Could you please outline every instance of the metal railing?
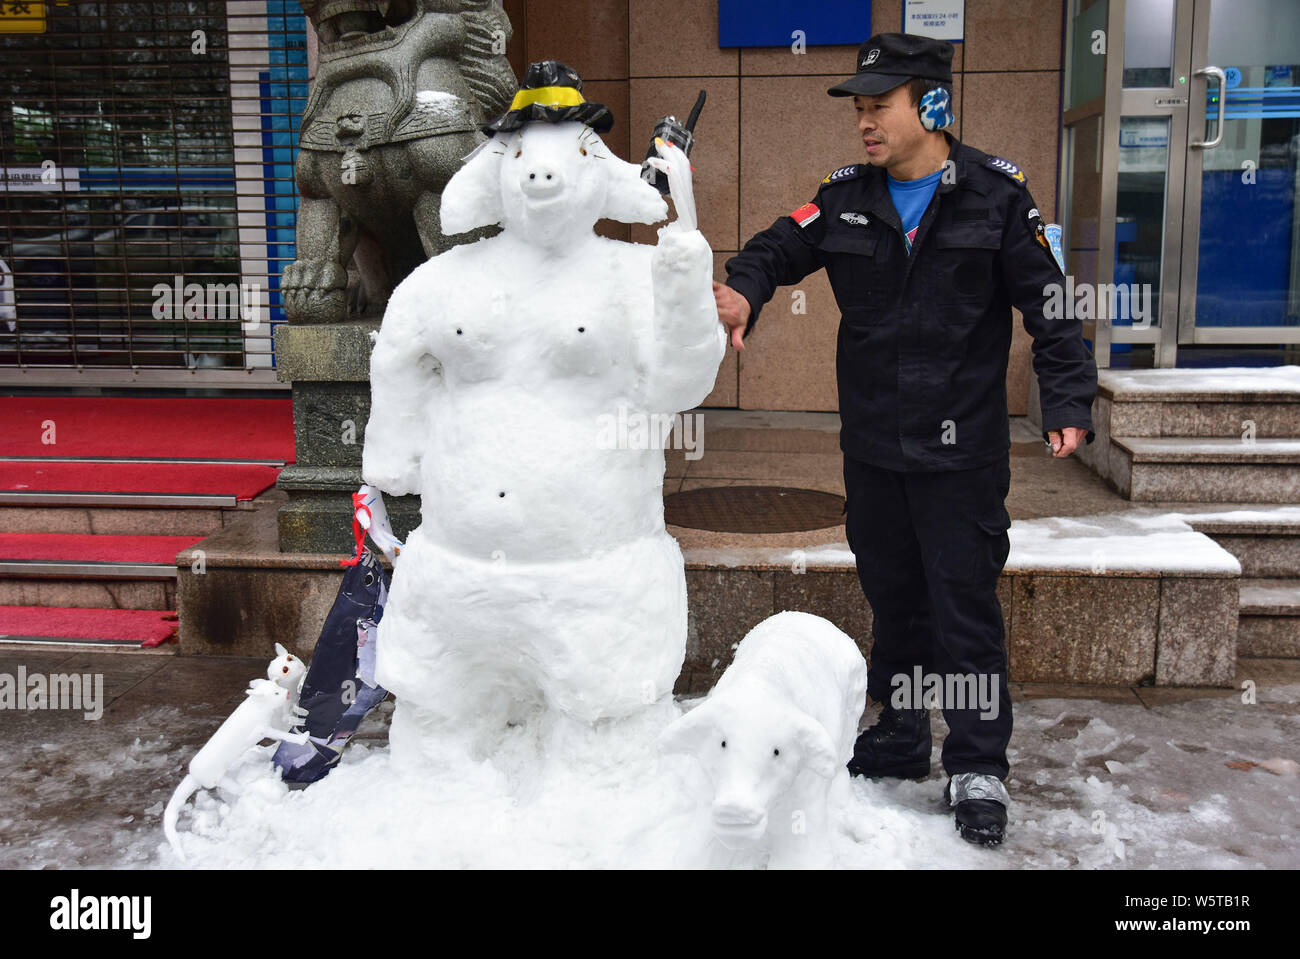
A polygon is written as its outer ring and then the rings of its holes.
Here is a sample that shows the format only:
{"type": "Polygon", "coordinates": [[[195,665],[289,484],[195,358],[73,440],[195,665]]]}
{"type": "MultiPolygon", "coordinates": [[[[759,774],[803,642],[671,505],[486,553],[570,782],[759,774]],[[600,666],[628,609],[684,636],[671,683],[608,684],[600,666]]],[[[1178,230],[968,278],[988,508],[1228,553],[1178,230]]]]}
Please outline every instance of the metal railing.
{"type": "Polygon", "coordinates": [[[8,32],[0,16],[0,274],[0,385],[276,386],[272,327],[283,320],[278,283],[282,266],[293,259],[297,125],[307,90],[305,19],[293,0],[154,2],[42,4],[44,32],[8,32]]]}

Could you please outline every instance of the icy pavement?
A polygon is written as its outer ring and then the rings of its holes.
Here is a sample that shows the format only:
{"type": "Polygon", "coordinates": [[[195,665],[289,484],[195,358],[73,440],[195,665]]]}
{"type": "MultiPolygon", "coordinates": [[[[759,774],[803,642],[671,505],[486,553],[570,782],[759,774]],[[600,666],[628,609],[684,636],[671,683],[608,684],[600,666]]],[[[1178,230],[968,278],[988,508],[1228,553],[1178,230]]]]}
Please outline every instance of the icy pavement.
{"type": "MultiPolygon", "coordinates": [[[[960,841],[941,799],[943,780],[938,761],[945,725],[936,713],[933,774],[927,782],[854,782],[855,803],[836,848],[842,865],[881,868],[1300,868],[1300,662],[1283,660],[1242,660],[1238,678],[1256,683],[1257,703],[1243,704],[1241,691],[1016,687],[1008,842],[997,851],[975,848],[960,841]],[[1055,692],[1096,698],[1025,698],[1055,692]]],[[[178,866],[162,837],[161,812],[192,754],[237,702],[245,679],[258,674],[257,661],[200,662],[188,657],[163,657],[154,674],[129,685],[122,655],[113,654],[108,683],[117,696],[97,723],[66,712],[5,712],[0,740],[0,765],[7,771],[0,787],[0,868],[178,866]]],[[[371,866],[485,864],[632,865],[662,862],[654,848],[642,845],[640,855],[611,862],[560,848],[546,837],[597,819],[598,778],[588,770],[557,794],[574,796],[570,808],[531,802],[526,794],[492,809],[470,808],[470,793],[410,786],[428,813],[416,835],[377,826],[404,797],[370,789],[387,762],[385,731],[391,701],[367,721],[340,771],[303,793],[287,795],[264,767],[249,765],[241,773],[248,790],[229,806],[214,794],[202,794],[180,820],[193,866],[324,865],[371,866]],[[331,791],[361,792],[367,822],[321,825],[308,817],[280,835],[255,825],[270,812],[283,823],[325,801],[331,791]],[[238,841],[216,841],[234,832],[238,841]]],[[[654,773],[652,756],[625,756],[644,779],[654,773]]],[[[620,826],[615,815],[598,827],[612,837],[620,826]]],[[[509,773],[482,767],[483,781],[509,773]]]]}

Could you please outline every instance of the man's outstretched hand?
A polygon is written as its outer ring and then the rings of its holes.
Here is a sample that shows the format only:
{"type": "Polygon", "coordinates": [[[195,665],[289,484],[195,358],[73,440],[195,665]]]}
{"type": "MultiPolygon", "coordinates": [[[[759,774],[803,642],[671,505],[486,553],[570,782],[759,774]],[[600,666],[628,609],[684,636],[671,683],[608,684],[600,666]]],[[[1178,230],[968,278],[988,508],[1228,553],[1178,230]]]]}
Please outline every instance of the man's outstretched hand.
{"type": "Polygon", "coordinates": [[[743,334],[746,328],[751,310],[748,300],[741,294],[724,284],[714,281],[713,288],[720,321],[728,327],[731,344],[737,351],[743,351],[743,334]]]}
{"type": "Polygon", "coordinates": [[[1054,458],[1064,458],[1068,456],[1086,441],[1086,437],[1089,431],[1082,428],[1067,427],[1060,431],[1053,430],[1048,432],[1048,438],[1053,451],[1054,458]]]}

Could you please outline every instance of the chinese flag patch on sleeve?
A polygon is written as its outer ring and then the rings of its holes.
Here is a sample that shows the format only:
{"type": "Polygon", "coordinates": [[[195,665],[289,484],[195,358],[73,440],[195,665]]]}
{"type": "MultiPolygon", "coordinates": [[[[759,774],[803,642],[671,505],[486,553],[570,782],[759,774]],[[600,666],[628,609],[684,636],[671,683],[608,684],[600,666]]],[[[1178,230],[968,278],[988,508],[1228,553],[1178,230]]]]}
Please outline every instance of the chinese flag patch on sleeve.
{"type": "Polygon", "coordinates": [[[790,215],[793,220],[801,227],[806,227],[820,216],[820,211],[817,205],[813,202],[809,202],[793,211],[790,215]]]}

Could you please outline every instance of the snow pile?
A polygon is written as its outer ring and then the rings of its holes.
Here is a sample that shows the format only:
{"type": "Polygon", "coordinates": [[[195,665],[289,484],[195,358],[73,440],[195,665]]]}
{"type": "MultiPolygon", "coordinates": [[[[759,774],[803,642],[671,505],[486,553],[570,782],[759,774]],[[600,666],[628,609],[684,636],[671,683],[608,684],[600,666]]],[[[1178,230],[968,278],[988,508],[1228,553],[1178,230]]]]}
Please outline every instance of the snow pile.
{"type": "Polygon", "coordinates": [[[1180,511],[1170,514],[1190,523],[1200,521],[1212,521],[1217,523],[1280,524],[1300,524],[1300,506],[1276,506],[1262,509],[1240,509],[1197,511],[1180,511]]]}
{"type": "Polygon", "coordinates": [[[421,113],[426,114],[438,119],[455,119],[461,117],[466,111],[466,107],[459,97],[449,92],[437,90],[424,90],[416,92],[416,109],[421,113]]]}
{"type": "MultiPolygon", "coordinates": [[[[1043,569],[1100,573],[1115,572],[1205,573],[1228,576],[1241,573],[1238,560],[1208,536],[1191,528],[1189,521],[1214,519],[1226,522],[1295,521],[1300,518],[1300,508],[1285,508],[1269,511],[1235,511],[1219,513],[1158,513],[1139,509],[1079,517],[1052,517],[1013,521],[1009,530],[1010,550],[1005,568],[1010,572],[1043,569]]],[[[846,542],[817,544],[802,548],[766,547],[699,548],[689,551],[690,562],[731,567],[765,567],[835,569],[855,569],[855,559],[846,542]]]]}
{"type": "MultiPolygon", "coordinates": [[[[1300,685],[1281,686],[1258,674],[1259,703],[1246,706],[1235,693],[1150,708],[1107,701],[1047,699],[1016,702],[1009,788],[1012,798],[1007,844],[995,851],[961,842],[941,798],[944,779],[937,761],[945,726],[936,712],[933,776],[924,783],[852,780],[852,799],[835,834],[836,859],[842,866],[886,868],[1300,868],[1300,793],[1295,776],[1285,774],[1300,758],[1300,685]]],[[[267,764],[240,769],[236,779],[261,782],[237,798],[201,792],[180,822],[190,866],[438,866],[458,863],[634,866],[669,863],[680,846],[675,784],[693,773],[667,757],[655,772],[652,750],[611,753],[604,773],[600,756],[568,775],[556,769],[526,789],[508,750],[488,763],[468,765],[477,780],[417,782],[399,786],[383,742],[390,701],[364,722],[338,770],[300,794],[283,790],[267,764]],[[629,852],[617,856],[601,845],[625,843],[630,833],[640,837],[629,852]],[[415,845],[394,841],[398,822],[415,845]],[[632,822],[655,820],[639,833],[632,822]]],[[[161,835],[162,809],[187,761],[225,716],[208,709],[156,706],[123,720],[113,709],[93,724],[51,713],[8,716],[10,734],[0,739],[0,763],[6,771],[0,815],[0,868],[173,868],[180,865],[161,835]]]]}
{"type": "Polygon", "coordinates": [[[1193,392],[1210,393],[1300,393],[1300,365],[1258,368],[1178,369],[1156,369],[1136,371],[1103,370],[1099,372],[1100,384],[1113,390],[1116,394],[1131,393],[1166,393],[1173,394],[1193,392]]]}
{"type": "Polygon", "coordinates": [[[1196,572],[1238,576],[1242,569],[1235,557],[1207,536],[1194,530],[1177,514],[1162,514],[1131,511],[1083,517],[1053,517],[1013,522],[1009,533],[1011,546],[1006,566],[1009,570],[1043,569],[1081,570],[1097,573],[1123,571],[1169,572],[1196,572]]]}
{"type": "MultiPolygon", "coordinates": [[[[850,802],[837,812],[832,836],[836,864],[848,868],[1300,868],[1300,794],[1293,774],[1300,735],[1300,685],[1272,687],[1261,680],[1259,704],[1246,705],[1234,694],[1146,708],[1137,702],[1049,699],[1016,702],[1008,788],[1011,794],[1007,843],[996,851],[971,846],[956,836],[951,810],[942,803],[941,743],[947,728],[936,711],[932,777],[924,782],[852,779],[850,802]]],[[[182,822],[182,840],[192,864],[223,867],[308,866],[674,866],[704,837],[697,812],[680,797],[709,787],[687,757],[657,757],[648,742],[670,713],[664,709],[614,733],[571,731],[588,757],[572,766],[554,758],[539,775],[525,774],[540,746],[536,731],[516,730],[504,749],[490,761],[448,765],[436,782],[395,773],[387,749],[359,742],[330,777],[302,792],[284,790],[267,764],[247,767],[237,777],[251,784],[238,799],[202,793],[182,822]]],[[[62,836],[60,829],[40,832],[67,863],[78,846],[83,866],[144,862],[170,867],[179,865],[157,829],[159,805],[129,845],[105,851],[99,833],[62,836]]],[[[89,766],[113,766],[88,758],[71,742],[58,757],[65,777],[82,781],[89,766]]],[[[47,860],[33,849],[9,865],[34,865],[47,860]]],[[[161,782],[136,808],[166,797],[169,786],[161,782]]],[[[132,776],[100,777],[124,790],[132,776]]],[[[376,733],[373,718],[362,731],[376,733]]]]}

